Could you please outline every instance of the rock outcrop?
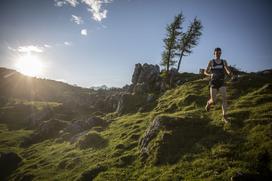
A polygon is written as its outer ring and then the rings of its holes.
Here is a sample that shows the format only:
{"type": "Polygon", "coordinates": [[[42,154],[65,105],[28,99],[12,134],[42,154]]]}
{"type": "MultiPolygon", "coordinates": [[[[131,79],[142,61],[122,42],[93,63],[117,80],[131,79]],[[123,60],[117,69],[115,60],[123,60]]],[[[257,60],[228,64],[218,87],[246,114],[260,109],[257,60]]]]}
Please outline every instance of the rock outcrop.
{"type": "Polygon", "coordinates": [[[143,137],[140,139],[139,144],[141,153],[143,158],[145,159],[149,154],[149,148],[148,146],[151,141],[157,136],[160,130],[164,127],[170,127],[172,124],[172,126],[178,123],[180,119],[176,118],[169,117],[165,116],[157,116],[152,122],[146,131],[143,137]]]}
{"type": "Polygon", "coordinates": [[[132,112],[137,112],[139,108],[147,103],[147,99],[146,95],[138,95],[127,93],[121,96],[119,100],[118,105],[116,112],[119,114],[131,113],[132,112]]]}
{"type": "Polygon", "coordinates": [[[142,65],[142,64],[139,63],[135,65],[134,71],[132,77],[132,84],[123,88],[127,90],[126,92],[119,94],[119,97],[117,106],[116,111],[119,115],[129,113],[135,112],[140,111],[138,112],[143,112],[149,109],[149,107],[152,107],[152,103],[154,103],[156,96],[153,95],[161,91],[163,83],[162,79],[160,76],[160,68],[158,65],[146,64],[146,63],[142,65]]]}
{"type": "Polygon", "coordinates": [[[160,91],[161,82],[160,73],[160,67],[157,65],[148,64],[146,63],[142,65],[141,63],[135,65],[134,72],[132,78],[132,83],[131,88],[132,86],[132,92],[138,94],[146,93],[152,91],[160,91]]]}

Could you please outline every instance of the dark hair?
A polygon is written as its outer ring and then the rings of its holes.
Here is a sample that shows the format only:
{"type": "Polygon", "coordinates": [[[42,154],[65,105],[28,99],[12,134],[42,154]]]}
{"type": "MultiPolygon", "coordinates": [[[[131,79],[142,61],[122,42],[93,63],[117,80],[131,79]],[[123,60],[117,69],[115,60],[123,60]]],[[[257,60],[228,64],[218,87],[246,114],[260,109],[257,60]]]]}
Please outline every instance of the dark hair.
{"type": "Polygon", "coordinates": [[[214,52],[219,51],[221,51],[221,48],[218,47],[214,49],[214,52]]]}

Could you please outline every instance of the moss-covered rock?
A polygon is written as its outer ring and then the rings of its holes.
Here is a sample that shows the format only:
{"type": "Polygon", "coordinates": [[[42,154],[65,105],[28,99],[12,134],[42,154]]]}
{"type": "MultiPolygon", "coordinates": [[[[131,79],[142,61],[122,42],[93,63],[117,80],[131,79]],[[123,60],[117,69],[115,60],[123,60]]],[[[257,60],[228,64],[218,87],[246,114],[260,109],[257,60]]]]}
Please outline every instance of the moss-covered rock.
{"type": "Polygon", "coordinates": [[[61,130],[67,126],[69,124],[65,121],[64,121],[56,119],[51,119],[41,124],[37,130],[35,130],[33,134],[26,138],[24,140],[21,144],[22,147],[27,147],[33,144],[49,139],[58,137],[60,134],[60,130],[61,130]]]}
{"type": "Polygon", "coordinates": [[[68,132],[72,134],[76,134],[90,129],[96,127],[100,127],[102,129],[107,127],[108,126],[108,122],[98,117],[94,116],[90,116],[88,119],[76,120],[73,121],[62,131],[67,132],[68,132]]]}
{"type": "Polygon", "coordinates": [[[98,165],[96,166],[91,168],[82,173],[78,179],[76,180],[79,181],[91,181],[96,177],[97,177],[98,174],[107,170],[108,168],[106,166],[98,165]]]}
{"type": "Polygon", "coordinates": [[[115,166],[120,167],[125,167],[133,163],[136,158],[134,155],[125,155],[120,157],[119,157],[115,165],[115,166]]]}
{"type": "Polygon", "coordinates": [[[84,136],[78,141],[77,146],[81,149],[95,148],[96,149],[102,148],[106,146],[107,146],[108,142],[108,140],[104,139],[100,134],[93,132],[90,133],[84,136]]]}
{"type": "Polygon", "coordinates": [[[228,134],[222,130],[218,129],[214,126],[208,124],[208,120],[197,118],[181,117],[157,116],[152,122],[148,128],[144,135],[141,139],[139,143],[140,149],[142,156],[148,158],[155,164],[164,164],[168,163],[172,164],[177,162],[181,156],[187,153],[191,152],[195,153],[201,151],[201,147],[197,147],[196,145],[201,145],[204,147],[210,147],[215,144],[219,142],[223,142],[227,140],[228,134]],[[215,136],[211,140],[210,136],[215,136]]]}

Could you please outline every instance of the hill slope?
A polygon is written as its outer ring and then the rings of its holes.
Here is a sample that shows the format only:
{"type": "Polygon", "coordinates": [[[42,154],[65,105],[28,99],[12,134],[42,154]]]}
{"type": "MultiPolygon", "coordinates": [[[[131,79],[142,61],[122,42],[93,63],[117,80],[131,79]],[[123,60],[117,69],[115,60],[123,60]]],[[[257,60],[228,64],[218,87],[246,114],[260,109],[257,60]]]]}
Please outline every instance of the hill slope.
{"type": "MultiPolygon", "coordinates": [[[[271,175],[272,164],[271,160],[272,154],[272,82],[271,75],[261,75],[252,73],[243,75],[236,83],[227,82],[229,109],[228,113],[231,123],[226,125],[221,120],[221,109],[219,104],[208,113],[203,110],[208,98],[208,86],[206,80],[197,80],[188,82],[174,89],[166,91],[157,101],[155,108],[149,112],[142,112],[132,113],[120,116],[115,113],[110,113],[100,117],[106,124],[91,127],[71,137],[67,136],[64,126],[68,124],[68,120],[51,121],[61,126],[55,132],[56,136],[46,137],[35,143],[25,147],[21,144],[28,138],[34,135],[39,135],[42,128],[9,130],[7,126],[7,120],[1,122],[0,143],[0,152],[13,152],[18,154],[22,159],[18,166],[8,175],[9,180],[64,180],[183,180],[217,180],[244,179],[250,177],[256,180],[263,180],[271,175]]],[[[4,104],[1,108],[1,114],[11,105],[4,104]]]]}
{"type": "MultiPolygon", "coordinates": [[[[38,105],[38,107],[50,105],[54,104],[59,105],[59,109],[63,109],[66,115],[67,113],[66,119],[70,118],[70,120],[78,118],[78,117],[92,114],[96,112],[112,112],[117,108],[112,105],[117,105],[117,101],[115,97],[111,101],[104,101],[121,92],[122,92],[122,88],[113,88],[105,90],[101,88],[96,90],[74,86],[58,81],[33,77],[26,76],[14,70],[0,67],[0,105],[3,105],[9,102],[13,102],[30,105],[38,105]]],[[[31,109],[30,107],[26,108],[27,109],[31,109]]]]}

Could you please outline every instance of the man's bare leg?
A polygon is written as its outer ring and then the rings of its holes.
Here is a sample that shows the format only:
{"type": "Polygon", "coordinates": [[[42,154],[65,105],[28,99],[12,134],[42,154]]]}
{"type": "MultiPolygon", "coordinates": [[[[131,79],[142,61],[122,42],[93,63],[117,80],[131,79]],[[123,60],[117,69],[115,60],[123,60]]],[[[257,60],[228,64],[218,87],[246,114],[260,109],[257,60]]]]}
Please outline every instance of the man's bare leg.
{"type": "Polygon", "coordinates": [[[226,87],[224,86],[222,87],[221,88],[220,86],[219,91],[222,96],[222,116],[223,116],[222,120],[226,123],[228,122],[227,117],[227,100],[226,91],[226,87]]]}
{"type": "Polygon", "coordinates": [[[216,102],[217,89],[213,88],[210,87],[210,98],[207,102],[206,108],[205,106],[206,111],[209,111],[210,109],[211,104],[215,104],[216,102]]]}

